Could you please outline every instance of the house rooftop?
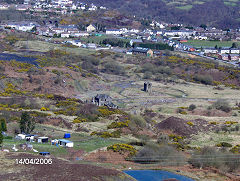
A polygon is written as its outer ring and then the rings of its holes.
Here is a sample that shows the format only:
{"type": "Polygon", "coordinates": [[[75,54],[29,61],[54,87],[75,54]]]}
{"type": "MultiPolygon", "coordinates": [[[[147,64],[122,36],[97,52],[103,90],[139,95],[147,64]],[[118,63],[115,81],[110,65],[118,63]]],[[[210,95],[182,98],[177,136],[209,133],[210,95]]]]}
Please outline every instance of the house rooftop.
{"type": "Polygon", "coordinates": [[[135,52],[147,53],[147,51],[151,49],[148,48],[136,47],[135,49],[134,47],[132,51],[135,52]]]}
{"type": "Polygon", "coordinates": [[[111,98],[109,95],[105,94],[98,94],[94,97],[100,99],[104,99],[111,98]]]}
{"type": "Polygon", "coordinates": [[[74,142],[64,139],[59,139],[59,141],[67,143],[72,143],[74,142]]]}

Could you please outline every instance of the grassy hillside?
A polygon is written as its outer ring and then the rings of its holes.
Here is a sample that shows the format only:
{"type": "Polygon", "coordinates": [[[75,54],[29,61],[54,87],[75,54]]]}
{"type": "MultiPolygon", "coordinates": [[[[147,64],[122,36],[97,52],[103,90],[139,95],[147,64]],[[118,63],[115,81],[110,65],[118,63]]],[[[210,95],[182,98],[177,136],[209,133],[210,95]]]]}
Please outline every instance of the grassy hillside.
{"type": "Polygon", "coordinates": [[[211,1],[201,0],[194,1],[186,0],[180,0],[176,1],[170,0],[148,0],[150,1],[142,0],[132,0],[128,1],[124,0],[118,0],[114,1],[108,0],[90,0],[92,1],[85,0],[88,2],[92,2],[104,5],[111,8],[117,9],[121,12],[124,12],[128,14],[135,15],[141,17],[150,18],[154,18],[159,20],[163,20],[167,22],[178,22],[197,25],[204,24],[212,25],[223,28],[236,27],[240,26],[238,8],[240,5],[240,1],[236,0],[209,0],[211,1]]]}
{"type": "MultiPolygon", "coordinates": [[[[19,123],[23,112],[27,112],[36,122],[35,128],[31,133],[41,136],[48,136],[50,140],[63,138],[65,132],[72,133],[69,139],[75,143],[73,148],[58,147],[54,145],[38,143],[31,143],[34,149],[41,151],[49,151],[54,160],[51,169],[55,169],[67,159],[70,165],[81,164],[90,169],[101,169],[92,166],[96,165],[104,167],[101,172],[108,168],[125,169],[131,167],[137,169],[156,168],[160,169],[169,167],[176,170],[186,170],[186,174],[197,180],[226,180],[226,174],[220,175],[215,169],[214,173],[209,170],[209,163],[215,163],[210,166],[228,173],[237,172],[240,167],[240,133],[239,129],[240,105],[239,93],[240,87],[240,70],[214,61],[210,61],[200,58],[191,58],[188,54],[164,51],[166,55],[152,58],[143,56],[122,54],[109,51],[97,51],[80,48],[69,47],[59,44],[32,39],[27,41],[22,34],[6,34],[2,41],[11,48],[8,53],[18,54],[24,58],[35,57],[38,65],[12,60],[0,60],[0,121],[6,120],[8,136],[4,137],[2,147],[11,151],[2,157],[7,163],[9,158],[20,158],[18,152],[30,153],[37,158],[39,153],[23,149],[22,145],[25,141],[14,139],[15,135],[20,132],[19,123]],[[118,105],[119,109],[111,109],[106,107],[90,104],[90,100],[97,94],[107,94],[111,96],[114,104],[118,105]],[[151,93],[142,91],[145,80],[153,84],[151,93]],[[138,164],[142,159],[157,163],[149,164],[138,164]],[[16,153],[12,149],[14,145],[19,149],[16,153]],[[210,152],[211,161],[205,160],[210,152]],[[218,148],[227,146],[223,152],[218,148]],[[205,151],[205,146],[213,146],[209,149],[205,151]],[[8,41],[10,37],[16,41],[8,41]],[[200,159],[193,156],[198,155],[200,159]],[[201,170],[199,165],[203,165],[201,170]]],[[[8,174],[8,168],[2,172],[3,178],[10,179],[15,175],[8,174]]],[[[70,178],[75,178],[75,172],[69,170],[70,178]]],[[[30,173],[26,172],[22,174],[28,179],[30,173]]],[[[99,181],[102,176],[93,172],[99,181]]],[[[15,169],[25,169],[20,166],[15,169]]],[[[120,172],[114,172],[113,177],[120,172]]],[[[80,169],[82,165],[75,166],[80,169]]],[[[85,177],[90,178],[91,174],[85,177]]]]}

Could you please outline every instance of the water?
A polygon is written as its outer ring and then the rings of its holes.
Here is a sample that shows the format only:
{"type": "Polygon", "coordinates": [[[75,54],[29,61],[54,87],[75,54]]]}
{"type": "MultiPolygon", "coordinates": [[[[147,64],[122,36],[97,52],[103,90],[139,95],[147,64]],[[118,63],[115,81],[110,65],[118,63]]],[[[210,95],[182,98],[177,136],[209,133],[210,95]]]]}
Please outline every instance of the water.
{"type": "Polygon", "coordinates": [[[136,179],[138,181],[163,181],[167,179],[175,179],[179,181],[194,181],[194,180],[188,177],[176,174],[171,172],[160,170],[127,170],[123,172],[125,173],[136,179]]]}
{"type": "Polygon", "coordinates": [[[1,53],[0,54],[0,60],[8,60],[6,61],[14,60],[26,63],[32,64],[36,66],[38,66],[38,64],[35,60],[37,59],[35,58],[29,57],[25,57],[13,54],[1,53]]]}

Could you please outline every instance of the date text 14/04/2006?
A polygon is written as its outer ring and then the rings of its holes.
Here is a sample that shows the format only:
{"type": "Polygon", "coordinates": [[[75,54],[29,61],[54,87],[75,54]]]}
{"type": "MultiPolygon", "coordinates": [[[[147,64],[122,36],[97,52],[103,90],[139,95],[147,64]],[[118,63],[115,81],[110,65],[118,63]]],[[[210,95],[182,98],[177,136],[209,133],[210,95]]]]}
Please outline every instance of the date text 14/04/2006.
{"type": "Polygon", "coordinates": [[[23,165],[34,164],[38,165],[42,164],[43,166],[43,164],[47,165],[48,164],[52,164],[52,159],[50,158],[22,158],[20,159],[16,159],[16,164],[25,164],[23,165]]]}

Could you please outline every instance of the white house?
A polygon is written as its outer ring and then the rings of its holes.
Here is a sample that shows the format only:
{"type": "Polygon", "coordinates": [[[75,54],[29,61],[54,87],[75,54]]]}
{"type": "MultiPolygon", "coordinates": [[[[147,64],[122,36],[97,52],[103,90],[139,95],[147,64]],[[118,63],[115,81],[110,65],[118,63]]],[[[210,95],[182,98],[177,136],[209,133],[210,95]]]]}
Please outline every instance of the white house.
{"type": "Polygon", "coordinates": [[[0,4],[0,10],[7,10],[9,7],[9,5],[4,4],[0,4]]]}
{"type": "Polygon", "coordinates": [[[205,48],[204,51],[204,53],[214,53],[214,54],[218,53],[218,50],[214,48],[205,48]]]}
{"type": "Polygon", "coordinates": [[[71,34],[67,32],[63,32],[62,34],[61,32],[61,37],[64,38],[69,38],[71,34]]]}
{"type": "Polygon", "coordinates": [[[195,31],[185,30],[173,30],[171,31],[166,31],[164,32],[164,36],[175,36],[188,37],[194,35],[195,35],[196,32],[195,31]]]}
{"type": "Polygon", "coordinates": [[[85,32],[79,32],[75,33],[72,33],[71,36],[74,37],[88,36],[89,36],[89,33],[85,32]]]}
{"type": "Polygon", "coordinates": [[[206,36],[200,35],[198,36],[194,36],[194,39],[199,40],[207,40],[209,38],[206,36]]]}
{"type": "Polygon", "coordinates": [[[88,43],[87,46],[87,48],[92,49],[96,49],[97,48],[96,44],[92,43],[88,43]]]}
{"type": "Polygon", "coordinates": [[[230,51],[231,54],[240,54],[240,49],[236,48],[231,48],[230,51]]]}
{"type": "Polygon", "coordinates": [[[66,31],[62,28],[52,28],[51,30],[57,34],[65,33],[63,32],[66,31]]]}
{"type": "Polygon", "coordinates": [[[130,29],[129,32],[132,33],[139,33],[139,30],[137,29],[130,29]]]}
{"type": "Polygon", "coordinates": [[[143,42],[142,39],[132,39],[130,40],[130,44],[132,47],[134,43],[142,43],[143,42]]]}
{"type": "Polygon", "coordinates": [[[119,35],[123,33],[121,30],[117,29],[107,29],[106,31],[106,35],[107,34],[119,35]]]}
{"type": "Polygon", "coordinates": [[[48,137],[38,137],[37,140],[38,143],[47,143],[48,141],[48,137]]]}
{"type": "Polygon", "coordinates": [[[29,135],[31,134],[25,136],[26,141],[34,141],[34,139],[35,135],[29,135]]]}
{"type": "Polygon", "coordinates": [[[34,24],[30,23],[28,24],[23,24],[19,25],[17,29],[21,31],[30,31],[36,26],[34,24]]]}
{"type": "Polygon", "coordinates": [[[95,26],[91,24],[89,26],[88,25],[86,29],[87,31],[88,32],[92,32],[96,31],[96,26],[95,26]]]}
{"type": "Polygon", "coordinates": [[[73,147],[74,145],[75,144],[71,141],[64,139],[59,139],[58,142],[59,145],[62,146],[69,147],[73,147]]]}
{"type": "Polygon", "coordinates": [[[71,44],[79,47],[83,44],[79,41],[81,40],[75,40],[71,41],[71,44]]]}
{"type": "Polygon", "coordinates": [[[223,48],[220,50],[220,54],[229,54],[230,53],[230,49],[228,48],[223,48]]]}
{"type": "Polygon", "coordinates": [[[19,134],[15,137],[18,139],[25,139],[26,135],[24,134],[19,134]]]}

